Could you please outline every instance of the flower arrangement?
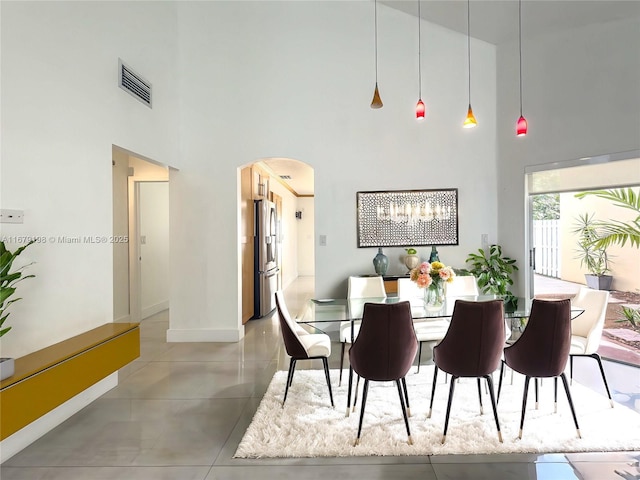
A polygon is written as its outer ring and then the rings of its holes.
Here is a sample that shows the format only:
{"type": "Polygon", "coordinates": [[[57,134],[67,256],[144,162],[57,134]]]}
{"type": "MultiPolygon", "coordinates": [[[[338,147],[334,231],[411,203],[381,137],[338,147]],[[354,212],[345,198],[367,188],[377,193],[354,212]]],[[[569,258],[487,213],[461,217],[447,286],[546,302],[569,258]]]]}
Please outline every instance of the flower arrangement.
{"type": "Polygon", "coordinates": [[[433,288],[432,285],[435,287],[443,287],[445,283],[449,283],[453,282],[455,275],[454,270],[450,267],[438,261],[431,262],[433,263],[424,262],[410,271],[410,279],[416,283],[421,288],[433,288]]]}

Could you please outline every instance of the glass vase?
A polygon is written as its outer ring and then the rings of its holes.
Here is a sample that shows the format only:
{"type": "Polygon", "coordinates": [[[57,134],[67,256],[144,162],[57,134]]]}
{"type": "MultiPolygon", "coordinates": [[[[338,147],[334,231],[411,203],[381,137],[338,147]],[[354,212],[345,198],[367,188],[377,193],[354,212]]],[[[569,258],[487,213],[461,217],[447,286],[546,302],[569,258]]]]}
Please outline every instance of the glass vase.
{"type": "Polygon", "coordinates": [[[433,282],[429,287],[425,288],[425,305],[428,310],[437,310],[441,309],[444,303],[445,296],[444,293],[444,286],[443,282],[433,282]]]}

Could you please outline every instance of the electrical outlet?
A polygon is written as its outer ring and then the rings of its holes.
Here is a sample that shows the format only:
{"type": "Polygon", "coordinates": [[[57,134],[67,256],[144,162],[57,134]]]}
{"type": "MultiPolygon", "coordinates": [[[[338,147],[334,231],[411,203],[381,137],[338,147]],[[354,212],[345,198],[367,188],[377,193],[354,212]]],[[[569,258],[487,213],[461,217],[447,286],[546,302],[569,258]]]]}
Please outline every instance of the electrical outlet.
{"type": "Polygon", "coordinates": [[[18,210],[0,209],[0,223],[23,223],[24,212],[22,210],[18,210]]]}

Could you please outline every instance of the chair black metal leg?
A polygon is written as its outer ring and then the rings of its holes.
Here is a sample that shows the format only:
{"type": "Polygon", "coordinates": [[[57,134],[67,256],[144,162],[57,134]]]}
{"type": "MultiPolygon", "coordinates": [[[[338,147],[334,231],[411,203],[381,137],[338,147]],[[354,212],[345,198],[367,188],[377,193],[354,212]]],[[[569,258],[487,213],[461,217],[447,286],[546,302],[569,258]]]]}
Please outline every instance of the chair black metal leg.
{"type": "Polygon", "coordinates": [[[331,406],[335,408],[332,392],[332,390],[329,371],[328,363],[328,359],[324,356],[322,359],[327,383],[331,402],[331,406]]]}
{"type": "MultiPolygon", "coordinates": [[[[407,408],[405,404],[403,391],[400,382],[400,380],[396,380],[396,383],[400,400],[402,410],[406,428],[408,437],[408,444],[413,445],[408,419],[407,408]]],[[[404,381],[404,377],[402,380],[404,381]]],[[[406,384],[405,387],[406,389],[406,384]]]]}
{"type": "Polygon", "coordinates": [[[421,360],[421,356],[422,350],[423,342],[419,342],[418,361],[417,365],[417,369],[416,373],[419,373],[421,360]]]}
{"type": "Polygon", "coordinates": [[[446,435],[448,428],[449,419],[452,402],[454,391],[456,381],[458,377],[452,375],[450,383],[450,388],[445,420],[445,423],[443,435],[441,443],[444,444],[446,440],[446,435]]]}
{"type": "Polygon", "coordinates": [[[433,378],[432,391],[431,395],[429,412],[427,416],[427,418],[431,418],[433,402],[434,400],[436,385],[438,370],[437,364],[434,368],[434,374],[433,378]]]}
{"type": "Polygon", "coordinates": [[[480,413],[482,416],[483,412],[482,396],[481,389],[481,382],[479,376],[477,379],[477,386],[479,399],[480,409],[480,413]]]}
{"type": "Polygon", "coordinates": [[[535,409],[537,410],[539,406],[539,393],[538,378],[534,378],[535,396],[535,409]]]}
{"type": "Polygon", "coordinates": [[[346,414],[347,418],[350,415],[351,407],[352,382],[353,378],[353,369],[350,365],[349,370],[348,390],[347,403],[346,414]]]}
{"type": "Polygon", "coordinates": [[[499,400],[502,386],[504,369],[505,362],[502,359],[500,367],[500,372],[498,390],[496,403],[499,403],[499,400]]]}
{"type": "Polygon", "coordinates": [[[363,419],[368,392],[369,380],[365,379],[363,390],[362,401],[361,412],[359,422],[358,432],[356,440],[353,446],[357,446],[360,442],[360,439],[363,421],[363,419]]]}
{"type": "Polygon", "coordinates": [[[502,444],[503,438],[501,432],[498,416],[497,409],[497,404],[495,395],[494,390],[493,377],[490,375],[485,375],[486,383],[488,387],[489,393],[491,399],[494,416],[498,433],[499,440],[502,444]]]}
{"type": "Polygon", "coordinates": [[[574,356],[572,355],[569,356],[570,370],[570,377],[571,383],[572,385],[573,377],[573,364],[574,356]]]}
{"type": "Polygon", "coordinates": [[[352,408],[352,412],[355,412],[355,410],[357,403],[359,387],[360,377],[361,376],[357,375],[356,382],[356,384],[354,394],[354,399],[352,408]]]}
{"type": "Polygon", "coordinates": [[[557,377],[554,377],[554,413],[557,413],[557,377]]]}
{"type": "Polygon", "coordinates": [[[341,342],[341,350],[340,363],[339,382],[339,388],[341,385],[341,383],[343,371],[343,367],[345,350],[346,342],[341,342]]]}
{"type": "Polygon", "coordinates": [[[522,436],[523,426],[525,417],[527,398],[528,394],[529,382],[531,378],[530,376],[526,376],[525,378],[523,398],[522,406],[521,419],[519,433],[519,437],[521,440],[522,436]]]}
{"type": "Polygon", "coordinates": [[[286,385],[284,397],[282,404],[282,408],[284,408],[284,404],[285,404],[288,392],[289,387],[290,387],[293,375],[293,373],[295,369],[296,360],[292,358],[291,357],[286,385]]]}
{"type": "Polygon", "coordinates": [[[612,409],[614,406],[614,402],[613,402],[605,375],[604,369],[602,364],[600,355],[596,353],[589,355],[596,360],[599,366],[600,370],[606,390],[612,409]]]}
{"type": "Polygon", "coordinates": [[[411,416],[409,400],[407,387],[406,385],[406,381],[405,377],[401,377],[403,378],[401,379],[403,388],[404,395],[407,411],[407,413],[409,417],[411,416]]]}
{"type": "Polygon", "coordinates": [[[560,376],[562,380],[570,407],[576,428],[578,436],[578,438],[581,438],[581,435],[573,403],[568,384],[565,374],[561,372],[560,376]]]}

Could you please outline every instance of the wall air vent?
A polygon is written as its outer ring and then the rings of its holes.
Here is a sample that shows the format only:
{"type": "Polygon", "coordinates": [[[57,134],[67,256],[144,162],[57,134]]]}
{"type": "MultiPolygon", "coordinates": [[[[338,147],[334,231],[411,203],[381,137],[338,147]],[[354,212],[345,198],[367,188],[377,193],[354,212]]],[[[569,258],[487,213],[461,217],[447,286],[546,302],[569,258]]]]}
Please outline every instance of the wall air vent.
{"type": "Polygon", "coordinates": [[[119,87],[126,91],[140,101],[151,108],[152,108],[152,84],[134,71],[119,58],[119,66],[118,70],[119,74],[119,79],[118,81],[119,87]]]}
{"type": "Polygon", "coordinates": [[[293,178],[289,175],[280,175],[280,178],[286,180],[290,180],[293,178]]]}

